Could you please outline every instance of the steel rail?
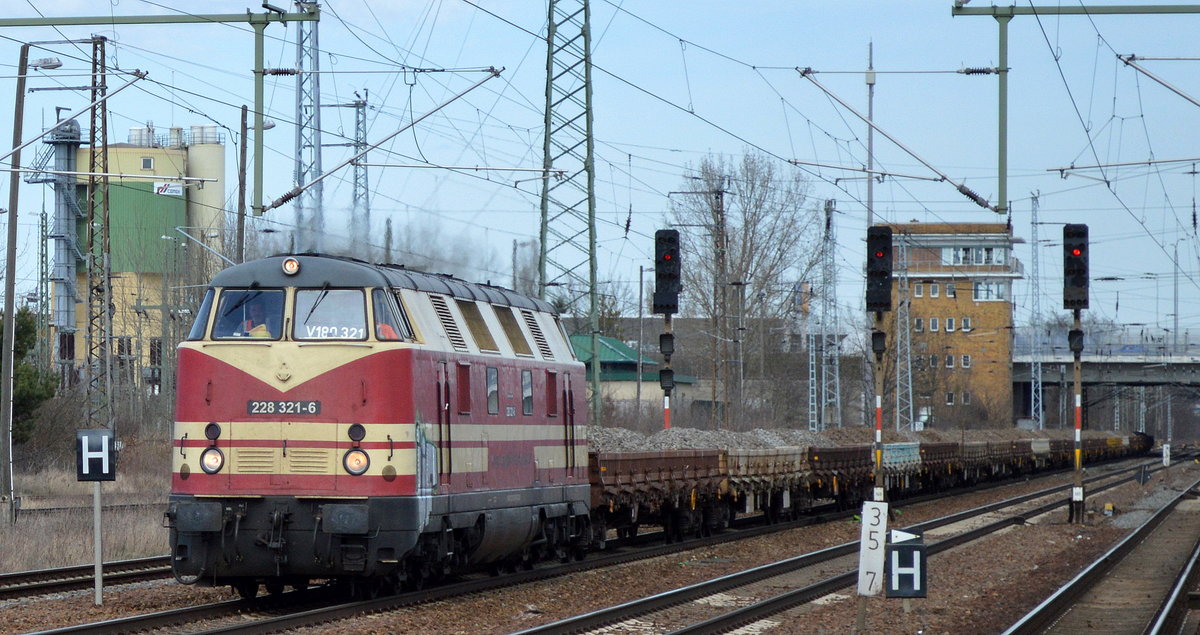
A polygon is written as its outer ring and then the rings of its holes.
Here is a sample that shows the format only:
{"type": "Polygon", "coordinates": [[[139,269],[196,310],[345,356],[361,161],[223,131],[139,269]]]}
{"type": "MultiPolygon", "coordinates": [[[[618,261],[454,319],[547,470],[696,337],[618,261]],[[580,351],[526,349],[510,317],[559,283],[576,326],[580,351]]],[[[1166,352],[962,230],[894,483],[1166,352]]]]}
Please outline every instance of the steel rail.
{"type": "Polygon", "coordinates": [[[1199,479],[1163,506],[1149,519],[1031,611],[1004,631],[1004,635],[1021,635],[1041,632],[1056,620],[1081,596],[1096,585],[1110,571],[1128,555],[1173,512],[1180,502],[1196,495],[1195,489],[1200,485],[1199,479]]]}
{"type": "MultiPolygon", "coordinates": [[[[516,635],[579,632],[598,628],[695,599],[808,567],[839,557],[849,556],[859,550],[859,541],[852,541],[844,544],[733,574],[556,622],[520,631],[516,635]]],[[[853,584],[857,578],[857,571],[850,571],[727,613],[673,632],[677,634],[722,633],[821,597],[836,590],[853,584]]],[[[911,526],[906,529],[925,531],[996,511],[1069,490],[1070,484],[1054,487],[1004,500],[911,526]]],[[[1015,516],[1003,519],[927,546],[926,553],[932,555],[1025,521],[1029,517],[1052,511],[1066,504],[1066,499],[1044,505],[1015,516]]],[[[1103,480],[1142,468],[1144,464],[1090,478],[1088,482],[1103,480]]],[[[1094,491],[1102,491],[1131,481],[1135,477],[1127,476],[1097,487],[1094,491]]]]}
{"type": "MultiPolygon", "coordinates": [[[[0,574],[0,598],[4,599],[87,588],[94,583],[94,564],[0,574]]],[[[116,584],[170,577],[171,573],[169,556],[163,555],[144,558],[109,562],[103,564],[103,576],[105,584],[116,584]]]]}

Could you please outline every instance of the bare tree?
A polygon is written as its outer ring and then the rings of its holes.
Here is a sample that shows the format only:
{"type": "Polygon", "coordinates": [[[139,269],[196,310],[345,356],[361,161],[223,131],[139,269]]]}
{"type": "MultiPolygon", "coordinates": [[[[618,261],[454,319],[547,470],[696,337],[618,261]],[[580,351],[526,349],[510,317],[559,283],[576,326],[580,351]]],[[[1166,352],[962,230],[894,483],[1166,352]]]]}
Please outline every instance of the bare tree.
{"type": "Polygon", "coordinates": [[[748,316],[753,323],[763,324],[786,319],[794,282],[805,278],[817,264],[820,215],[808,199],[809,179],[790,167],[780,169],[772,159],[760,153],[748,152],[736,163],[712,155],[703,159],[675,197],[670,221],[680,229],[684,263],[681,308],[684,315],[707,318],[710,366],[714,382],[711,396],[714,416],[720,404],[743,403],[744,360],[753,355],[752,349],[769,346],[765,337],[749,337],[748,316]]]}

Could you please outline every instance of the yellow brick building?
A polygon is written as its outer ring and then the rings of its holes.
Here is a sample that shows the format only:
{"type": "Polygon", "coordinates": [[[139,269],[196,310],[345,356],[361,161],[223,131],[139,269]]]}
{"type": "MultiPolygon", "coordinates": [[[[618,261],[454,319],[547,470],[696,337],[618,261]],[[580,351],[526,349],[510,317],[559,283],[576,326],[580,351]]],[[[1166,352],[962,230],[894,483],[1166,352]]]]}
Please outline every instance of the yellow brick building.
{"type": "MultiPolygon", "coordinates": [[[[1014,239],[1010,225],[999,223],[911,223],[892,225],[894,262],[893,307],[902,299],[900,267],[907,260],[907,288],[914,416],[928,427],[944,429],[1010,427],[1014,424],[1012,376],[1013,310],[1012,282],[1022,277],[1022,266],[1013,254],[1014,239]]],[[[891,378],[896,369],[895,320],[889,315],[886,322],[889,346],[887,366],[891,378]]]]}

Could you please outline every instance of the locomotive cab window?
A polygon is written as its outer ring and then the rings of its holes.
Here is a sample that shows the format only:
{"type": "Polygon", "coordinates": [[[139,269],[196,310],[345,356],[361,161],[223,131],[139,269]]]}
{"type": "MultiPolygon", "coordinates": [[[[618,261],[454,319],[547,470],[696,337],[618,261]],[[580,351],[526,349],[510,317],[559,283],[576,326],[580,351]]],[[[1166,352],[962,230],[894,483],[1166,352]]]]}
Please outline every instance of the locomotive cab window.
{"type": "Polygon", "coordinates": [[[277,340],[281,337],[284,300],[284,290],[254,289],[226,289],[221,292],[218,303],[212,335],[213,339],[240,339],[244,338],[277,340]]]}
{"type": "Polygon", "coordinates": [[[205,294],[192,326],[189,332],[187,339],[192,341],[204,339],[206,333],[210,314],[215,293],[213,289],[208,289],[205,294]]]}
{"type": "Polygon", "coordinates": [[[412,339],[412,333],[407,321],[402,312],[395,304],[394,297],[382,289],[375,289],[372,293],[376,338],[384,341],[408,340],[412,339]]]}
{"type": "Polygon", "coordinates": [[[312,290],[296,290],[294,317],[293,337],[298,340],[365,340],[367,335],[364,293],[360,290],[314,289],[312,290]]]}

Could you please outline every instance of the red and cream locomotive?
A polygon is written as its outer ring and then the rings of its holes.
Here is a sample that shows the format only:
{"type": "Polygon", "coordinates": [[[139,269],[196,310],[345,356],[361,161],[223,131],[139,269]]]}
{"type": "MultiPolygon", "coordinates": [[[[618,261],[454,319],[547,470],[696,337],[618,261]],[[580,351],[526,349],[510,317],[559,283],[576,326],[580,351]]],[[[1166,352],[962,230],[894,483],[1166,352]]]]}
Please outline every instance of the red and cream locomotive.
{"type": "Polygon", "coordinates": [[[583,365],[576,360],[558,318],[549,303],[496,287],[465,282],[456,278],[331,256],[307,254],[271,257],[225,269],[212,280],[187,340],[180,345],[171,497],[167,516],[175,573],[181,579],[207,585],[231,585],[246,597],[256,594],[261,583],[271,591],[317,579],[341,579],[371,587],[419,584],[458,569],[476,565],[511,566],[540,558],[580,556],[591,538],[583,365]]]}

